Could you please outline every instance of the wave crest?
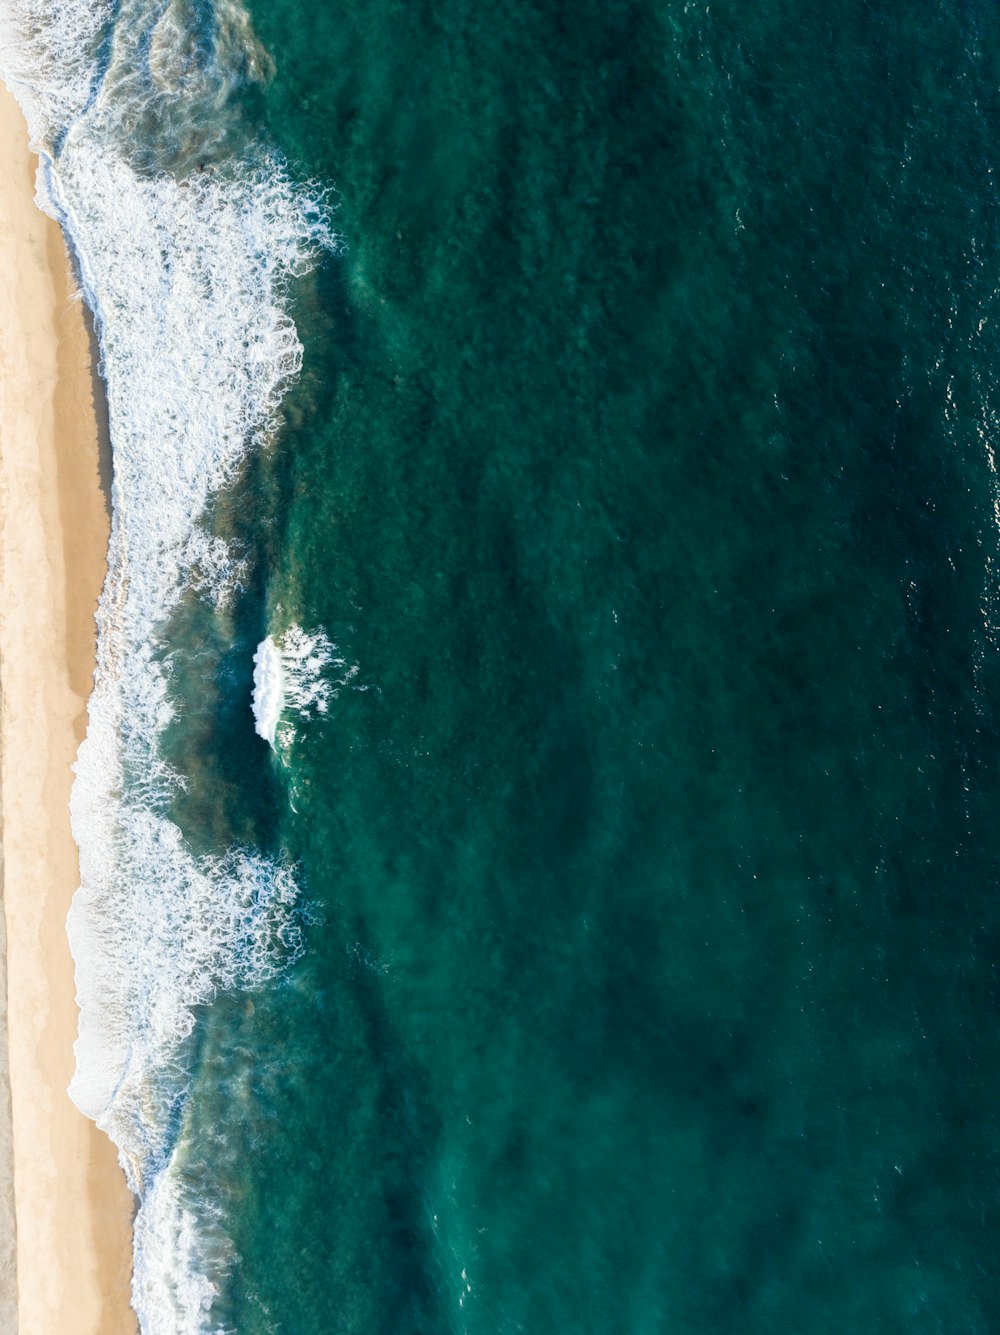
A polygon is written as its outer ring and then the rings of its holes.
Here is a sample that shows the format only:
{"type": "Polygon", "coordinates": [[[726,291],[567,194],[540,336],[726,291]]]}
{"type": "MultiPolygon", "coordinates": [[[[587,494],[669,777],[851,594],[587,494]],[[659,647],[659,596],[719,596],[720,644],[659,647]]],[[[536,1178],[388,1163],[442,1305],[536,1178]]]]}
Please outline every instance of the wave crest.
{"type": "Polygon", "coordinates": [[[254,656],[254,688],[252,706],[257,733],[279,752],[286,752],[294,739],[294,726],[288,716],[293,713],[306,720],[326,714],[342,688],[353,682],[359,671],[358,664],[349,664],[322,627],[311,633],[294,623],[281,636],[277,642],[270,636],[260,643],[254,656]]]}

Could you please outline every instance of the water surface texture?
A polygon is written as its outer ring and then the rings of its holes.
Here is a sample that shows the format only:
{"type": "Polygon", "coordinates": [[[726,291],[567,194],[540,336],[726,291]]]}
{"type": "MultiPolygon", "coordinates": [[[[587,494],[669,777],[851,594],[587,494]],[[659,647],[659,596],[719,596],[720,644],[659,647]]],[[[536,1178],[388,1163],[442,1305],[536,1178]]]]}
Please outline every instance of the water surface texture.
{"type": "MultiPolygon", "coordinates": [[[[180,898],[162,933],[181,960],[222,895],[228,917],[210,922],[209,985],[175,988],[188,1028],[152,1024],[156,1103],[144,1105],[148,1294],[144,1331],[257,1335],[774,1335],[970,1335],[999,1329],[998,1238],[1000,667],[1000,301],[1000,15],[984,1],[744,5],[673,0],[327,5],[251,0],[248,13],[229,5],[149,6],[163,50],[211,51],[226,80],[192,78],[204,56],[159,77],[168,110],[113,121],[143,200],[161,190],[165,236],[191,235],[259,277],[224,286],[214,259],[184,270],[220,320],[240,292],[223,387],[257,366],[232,449],[180,503],[197,521],[130,650],[153,685],[148,745],[163,781],[152,795],[127,771],[120,806],[156,812],[154,886],[180,865],[180,898]]],[[[196,397],[223,344],[187,314],[173,323],[190,422],[200,427],[219,396],[196,397]]]]}
{"type": "Polygon", "coordinates": [[[242,1261],[224,1311],[238,1330],[428,1332],[988,1332],[1000,1322],[995,1266],[998,1193],[997,892],[997,324],[1000,23],[990,6],[846,4],[824,17],[808,5],[516,4],[494,11],[456,3],[314,11],[269,0],[252,13],[278,71],[266,94],[267,131],[302,172],[337,182],[347,255],[322,269],[297,316],[307,353],[273,469],[268,554],[258,579],[267,619],[324,627],[357,675],[293,743],[281,781],[293,795],[273,834],[301,865],[323,914],[290,986],[213,1031],[213,1089],[236,1040],[256,1055],[239,1163],[250,1163],[232,1233],[242,1261]]]}

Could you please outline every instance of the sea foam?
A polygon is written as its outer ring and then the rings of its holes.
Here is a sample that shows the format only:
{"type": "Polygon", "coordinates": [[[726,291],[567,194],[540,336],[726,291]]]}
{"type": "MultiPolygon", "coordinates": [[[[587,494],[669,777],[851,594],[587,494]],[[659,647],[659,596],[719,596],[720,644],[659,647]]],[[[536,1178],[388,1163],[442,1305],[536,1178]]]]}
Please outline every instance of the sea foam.
{"type": "Polygon", "coordinates": [[[197,1008],[225,989],[260,987],[301,951],[301,908],[294,870],[250,849],[223,849],[215,857],[195,856],[168,812],[180,779],[160,754],[162,730],[182,705],[172,695],[161,630],[187,589],[199,581],[222,591],[233,572],[229,552],[199,526],[212,495],[233,480],[245,455],[272,434],[282,394],[301,366],[302,349],[287,309],[289,283],[335,245],[323,193],[293,182],[280,159],[249,142],[231,95],[242,79],[265,77],[267,63],[240,5],[219,1],[208,47],[178,44],[188,8],[176,1],[0,0],[0,71],[22,104],[39,158],[38,202],[63,225],[97,329],[109,407],[114,463],[109,572],[98,610],[98,655],[87,733],[76,763],[70,816],[80,849],[81,883],[68,921],[81,1012],[71,1097],[112,1136],[140,1208],[136,1223],[133,1299],[144,1335],[194,1335],[216,1329],[210,1312],[219,1277],[210,1268],[222,1245],[200,1234],[176,1187],[171,1129],[188,1082],[180,1052],[197,1008]]]}
{"type": "Polygon", "coordinates": [[[277,642],[269,635],[259,644],[254,656],[252,709],[257,733],[278,751],[286,751],[294,738],[292,715],[305,720],[327,714],[331,701],[339,695],[341,688],[353,682],[359,671],[358,664],[349,664],[322,627],[309,633],[296,623],[285,630],[277,642]]]}
{"type": "Polygon", "coordinates": [[[255,719],[255,731],[273,747],[277,725],[284,707],[284,683],[280,651],[272,638],[268,635],[259,645],[254,655],[252,711],[255,719]]]}

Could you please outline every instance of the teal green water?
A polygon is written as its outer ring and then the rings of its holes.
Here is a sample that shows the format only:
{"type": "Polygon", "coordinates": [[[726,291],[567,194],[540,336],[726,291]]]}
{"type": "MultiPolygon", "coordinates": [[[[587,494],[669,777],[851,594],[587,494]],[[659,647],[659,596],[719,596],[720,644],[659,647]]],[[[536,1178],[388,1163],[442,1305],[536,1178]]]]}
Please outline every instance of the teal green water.
{"type": "Polygon", "coordinates": [[[318,6],[255,0],[252,17],[278,68],[262,107],[269,133],[300,172],[336,182],[346,252],[301,287],[296,315],[307,357],[278,446],[245,481],[232,512],[256,562],[210,697],[187,737],[227,802],[228,826],[296,859],[316,912],[307,954],[276,990],[213,1007],[189,1116],[191,1180],[221,1205],[239,1260],[217,1308],[220,1326],[250,1333],[402,1335],[987,1332],[999,1329],[998,811],[1000,807],[997,488],[1000,20],[988,4],[784,4],[555,3],[318,6]],[[323,721],[302,726],[286,772],[249,730],[250,653],[281,615],[326,629],[357,673],[323,721]]]}

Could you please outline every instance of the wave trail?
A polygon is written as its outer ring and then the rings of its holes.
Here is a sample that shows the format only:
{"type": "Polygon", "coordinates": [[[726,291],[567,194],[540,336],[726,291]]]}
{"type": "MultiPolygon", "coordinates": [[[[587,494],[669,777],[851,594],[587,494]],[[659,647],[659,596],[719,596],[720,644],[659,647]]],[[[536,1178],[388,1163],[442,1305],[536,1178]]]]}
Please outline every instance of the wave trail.
{"type": "Polygon", "coordinates": [[[98,611],[98,656],[87,735],[78,755],[70,814],[81,857],[81,882],[68,922],[81,1012],[71,1096],[112,1137],[141,1208],[136,1222],[133,1299],[144,1335],[194,1335],[216,1329],[210,1313],[220,1278],[205,1258],[226,1251],[217,1239],[209,1245],[182,1206],[173,1173],[171,1129],[187,1083],[180,1047],[194,1024],[193,1009],[226,988],[260,986],[301,951],[301,909],[293,869],[248,849],[224,849],[215,857],[195,857],[167,812],[181,779],[162,758],[160,736],[176,710],[160,637],[167,617],[189,587],[208,578],[220,590],[233,571],[231,557],[200,525],[212,495],[232,480],[247,453],[273,433],[282,396],[301,366],[302,348],[287,308],[290,283],[336,246],[323,191],[294,182],[278,156],[249,143],[238,90],[268,73],[269,60],[252,35],[247,14],[234,0],[217,0],[201,27],[181,0],[0,0],[0,72],[21,102],[39,158],[38,202],[63,225],[98,332],[114,454],[113,515],[107,580],[98,611]]]}

